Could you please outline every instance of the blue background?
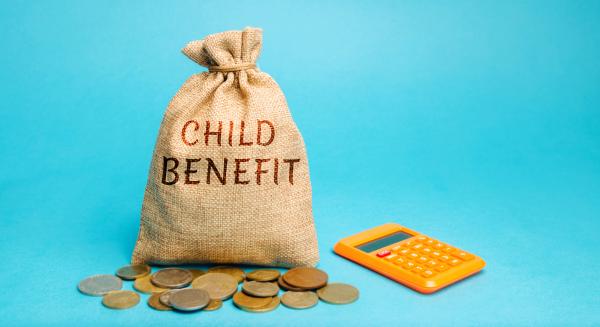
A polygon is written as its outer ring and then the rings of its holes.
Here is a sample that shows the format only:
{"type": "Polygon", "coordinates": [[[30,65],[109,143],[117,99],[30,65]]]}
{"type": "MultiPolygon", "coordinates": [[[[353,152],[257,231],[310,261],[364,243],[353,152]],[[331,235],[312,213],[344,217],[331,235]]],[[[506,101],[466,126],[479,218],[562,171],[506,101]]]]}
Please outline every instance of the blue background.
{"type": "Polygon", "coordinates": [[[0,259],[0,325],[157,325],[168,323],[195,325],[403,325],[600,325],[599,291],[600,155],[600,1],[494,1],[402,2],[294,1],[96,2],[35,1],[2,3],[0,13],[0,89],[2,93],[0,117],[0,259]],[[258,64],[281,85],[308,148],[314,192],[314,210],[322,259],[320,265],[334,280],[354,284],[362,291],[360,301],[348,306],[319,305],[312,310],[296,311],[284,308],[263,315],[240,312],[229,301],[221,311],[186,315],[153,311],[143,303],[127,311],[103,309],[99,299],[78,294],[75,284],[88,275],[111,272],[128,262],[137,235],[140,208],[154,143],[165,106],[187,77],[203,69],[178,52],[188,42],[212,33],[257,25],[264,29],[264,48],[258,64]],[[482,273],[431,296],[421,295],[331,253],[336,240],[388,221],[397,222],[483,256],[488,265],[482,273]]]}

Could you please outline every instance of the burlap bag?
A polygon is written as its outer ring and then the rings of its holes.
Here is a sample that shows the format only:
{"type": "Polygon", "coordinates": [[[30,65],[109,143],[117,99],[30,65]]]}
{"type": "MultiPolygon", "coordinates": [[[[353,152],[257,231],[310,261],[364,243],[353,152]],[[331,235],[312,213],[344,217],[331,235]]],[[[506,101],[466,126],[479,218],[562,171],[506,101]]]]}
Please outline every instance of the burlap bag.
{"type": "Polygon", "coordinates": [[[289,267],[294,266],[315,265],[319,258],[312,212],[311,188],[307,158],[303,140],[289,112],[284,95],[274,80],[254,66],[262,45],[262,33],[260,29],[248,28],[242,31],[231,31],[210,35],[201,41],[193,41],[183,49],[183,53],[210,71],[194,75],[181,87],[168,106],[161,125],[151,164],[142,210],[139,234],[132,257],[132,263],[180,264],[185,263],[231,263],[289,267]]]}

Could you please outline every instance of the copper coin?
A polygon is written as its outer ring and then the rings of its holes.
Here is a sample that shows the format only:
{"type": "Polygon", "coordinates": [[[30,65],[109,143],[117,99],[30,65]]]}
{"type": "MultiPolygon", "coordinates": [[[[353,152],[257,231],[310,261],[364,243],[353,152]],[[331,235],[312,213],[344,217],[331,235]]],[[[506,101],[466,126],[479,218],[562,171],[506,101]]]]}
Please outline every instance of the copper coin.
{"type": "Polygon", "coordinates": [[[182,288],[188,286],[192,281],[192,273],[185,269],[177,268],[165,268],[154,273],[151,278],[152,283],[162,288],[182,288]]]}
{"type": "Polygon", "coordinates": [[[283,276],[280,276],[277,281],[280,288],[286,290],[290,291],[294,291],[298,292],[305,291],[305,289],[301,288],[294,287],[288,284],[283,280],[283,276]]]}
{"type": "Polygon", "coordinates": [[[217,310],[221,308],[223,303],[221,300],[215,299],[213,300],[211,300],[207,306],[202,310],[205,311],[213,311],[217,310]]]}
{"type": "Polygon", "coordinates": [[[277,280],[280,276],[280,272],[278,270],[270,269],[263,269],[259,270],[255,270],[245,275],[247,280],[262,282],[269,282],[277,280]]]}
{"type": "Polygon", "coordinates": [[[208,269],[208,272],[215,273],[222,273],[227,274],[233,277],[237,280],[238,283],[242,282],[245,278],[245,274],[243,270],[239,268],[230,266],[216,266],[208,269]]]}
{"type": "Polygon", "coordinates": [[[143,293],[151,294],[154,293],[159,293],[163,292],[167,290],[166,288],[162,288],[155,285],[151,282],[151,275],[147,275],[147,276],[142,277],[135,280],[133,285],[134,289],[135,289],[143,293]]]}
{"type": "Polygon", "coordinates": [[[160,297],[161,293],[154,293],[149,297],[147,302],[150,307],[156,310],[161,311],[169,311],[173,309],[169,306],[167,306],[160,302],[160,297]]]}
{"type": "Polygon", "coordinates": [[[104,306],[114,309],[125,309],[130,308],[138,304],[140,300],[140,296],[136,292],[132,291],[124,290],[120,290],[116,291],[111,291],[104,295],[102,302],[104,306]]]}
{"type": "Polygon", "coordinates": [[[242,284],[242,288],[243,292],[251,296],[260,297],[272,297],[277,295],[279,291],[279,287],[276,283],[251,281],[247,281],[242,284]]]}
{"type": "Polygon", "coordinates": [[[202,309],[208,305],[210,301],[209,295],[207,291],[200,289],[187,288],[189,289],[183,289],[173,293],[170,298],[169,302],[172,308],[183,311],[194,311],[202,309]]]}
{"type": "Polygon", "coordinates": [[[359,291],[353,286],[347,284],[339,283],[331,283],[326,286],[316,291],[320,299],[326,302],[334,304],[346,304],[351,303],[357,300],[359,296],[359,291]]]}
{"type": "Polygon", "coordinates": [[[98,296],[102,296],[106,294],[111,291],[120,290],[122,287],[122,280],[117,277],[113,275],[95,275],[87,278],[83,280],[78,284],[78,288],[80,292],[87,295],[98,296]]]}
{"type": "Polygon", "coordinates": [[[242,309],[254,309],[258,308],[263,307],[271,303],[272,298],[265,298],[253,297],[246,294],[242,292],[236,292],[233,297],[233,301],[236,306],[242,309]]]}
{"type": "Polygon", "coordinates": [[[116,271],[116,275],[122,279],[127,280],[133,280],[150,274],[151,269],[149,265],[143,264],[137,265],[130,265],[122,267],[116,271]]]}
{"type": "Polygon", "coordinates": [[[215,299],[224,300],[229,298],[236,292],[238,287],[238,283],[236,279],[229,274],[209,272],[195,279],[192,283],[192,288],[198,289],[202,289],[206,290],[209,294],[211,299],[215,299]]]}
{"type": "Polygon", "coordinates": [[[321,270],[315,268],[309,267],[298,267],[290,270],[283,275],[283,280],[288,284],[295,287],[302,288],[306,290],[317,289],[322,287],[326,285],[328,280],[328,275],[321,270]]]}
{"type": "Polygon", "coordinates": [[[313,292],[308,291],[300,292],[288,291],[283,294],[281,298],[281,302],[286,306],[290,308],[297,309],[305,309],[310,308],[314,306],[318,303],[319,298],[317,294],[313,292]]]}
{"type": "Polygon", "coordinates": [[[206,272],[206,271],[198,269],[188,269],[192,274],[192,279],[194,279],[207,273],[206,272]]]}

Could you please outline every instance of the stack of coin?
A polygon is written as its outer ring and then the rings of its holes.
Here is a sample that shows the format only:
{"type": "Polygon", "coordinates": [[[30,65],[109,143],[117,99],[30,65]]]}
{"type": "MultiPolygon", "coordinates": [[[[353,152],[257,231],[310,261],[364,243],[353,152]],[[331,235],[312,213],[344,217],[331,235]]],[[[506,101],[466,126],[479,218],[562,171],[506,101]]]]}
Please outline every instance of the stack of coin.
{"type": "Polygon", "coordinates": [[[141,297],[133,291],[122,291],[122,280],[134,281],[133,288],[142,293],[150,294],[146,304],[157,311],[214,311],[222,307],[224,301],[232,298],[235,306],[247,312],[267,312],[278,308],[280,303],[292,309],[305,309],[313,307],[321,300],[333,304],[345,304],[354,302],[359,296],[358,290],[351,285],[339,283],[328,283],[328,275],[322,270],[310,267],[300,267],[291,269],[284,274],[274,269],[262,269],[246,272],[238,267],[226,266],[209,267],[208,272],[197,269],[169,268],[160,269],[152,274],[149,265],[128,265],[117,270],[115,275],[95,275],[82,280],[77,287],[84,294],[103,297],[102,303],[108,308],[117,309],[124,309],[136,306],[141,297]],[[280,289],[285,291],[280,297],[280,289]],[[240,282],[242,287],[237,290],[240,282]]]}

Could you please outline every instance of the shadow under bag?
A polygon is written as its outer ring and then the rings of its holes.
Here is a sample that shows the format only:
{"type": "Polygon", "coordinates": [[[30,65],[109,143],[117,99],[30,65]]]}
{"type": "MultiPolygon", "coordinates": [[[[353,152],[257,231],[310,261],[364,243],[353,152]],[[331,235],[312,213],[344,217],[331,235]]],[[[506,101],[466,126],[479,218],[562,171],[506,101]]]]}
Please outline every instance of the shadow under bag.
{"type": "Polygon", "coordinates": [[[284,95],[274,80],[255,66],[262,44],[262,30],[248,27],[242,31],[230,31],[207,36],[204,40],[191,42],[183,50],[184,54],[210,71],[191,76],[171,101],[164,115],[152,159],[142,210],[139,234],[132,257],[132,263],[182,264],[187,263],[228,263],[291,267],[316,265],[319,257],[313,217],[309,168],[303,139],[290,114],[284,95]]]}

